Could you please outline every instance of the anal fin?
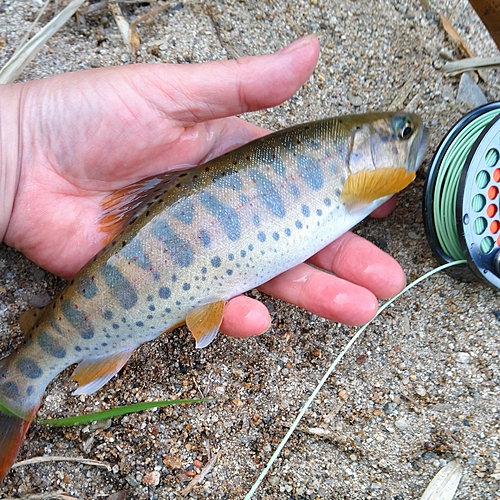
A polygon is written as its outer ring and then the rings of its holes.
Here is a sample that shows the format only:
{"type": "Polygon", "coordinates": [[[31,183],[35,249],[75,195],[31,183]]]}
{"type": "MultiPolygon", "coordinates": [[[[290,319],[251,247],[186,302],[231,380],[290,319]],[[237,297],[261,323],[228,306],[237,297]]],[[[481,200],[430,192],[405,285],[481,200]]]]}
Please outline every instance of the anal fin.
{"type": "Polygon", "coordinates": [[[380,198],[394,194],[400,191],[410,184],[415,178],[417,172],[409,171],[404,167],[394,168],[378,168],[374,170],[363,170],[355,173],[348,176],[344,185],[340,199],[349,209],[368,204],[380,198]]]}
{"type": "Polygon", "coordinates": [[[108,382],[126,363],[134,350],[123,351],[113,354],[107,356],[93,357],[86,358],[82,360],[73,373],[71,378],[78,382],[79,386],[73,393],[74,395],[87,394],[92,394],[108,382]]]}
{"type": "Polygon", "coordinates": [[[216,301],[218,302],[211,303],[189,314],[186,319],[186,324],[196,341],[196,348],[203,348],[209,345],[214,339],[218,332],[222,322],[224,309],[226,302],[224,301],[216,301]]]}

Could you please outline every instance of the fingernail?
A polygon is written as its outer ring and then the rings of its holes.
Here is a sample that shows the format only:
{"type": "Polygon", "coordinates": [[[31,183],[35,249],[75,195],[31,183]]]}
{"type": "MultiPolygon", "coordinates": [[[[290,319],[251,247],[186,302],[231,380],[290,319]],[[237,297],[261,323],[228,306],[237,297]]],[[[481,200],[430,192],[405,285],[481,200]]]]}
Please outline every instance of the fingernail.
{"type": "Polygon", "coordinates": [[[315,35],[308,35],[306,36],[301,38],[293,42],[279,51],[278,52],[278,53],[283,54],[287,54],[299,49],[306,45],[310,43],[313,38],[315,38],[315,35]]]}

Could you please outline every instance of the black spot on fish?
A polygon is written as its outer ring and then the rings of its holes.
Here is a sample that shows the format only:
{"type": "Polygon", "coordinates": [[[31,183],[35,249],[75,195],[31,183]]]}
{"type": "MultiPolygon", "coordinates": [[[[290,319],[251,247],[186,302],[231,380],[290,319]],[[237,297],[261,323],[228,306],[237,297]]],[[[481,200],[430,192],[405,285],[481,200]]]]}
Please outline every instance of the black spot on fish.
{"type": "Polygon", "coordinates": [[[141,321],[137,321],[136,324],[136,326],[141,327],[145,326],[143,325],[145,324],[141,321]]]}
{"type": "Polygon", "coordinates": [[[264,232],[259,232],[257,236],[258,240],[263,243],[264,242],[266,241],[266,236],[264,232]]]}
{"type": "Polygon", "coordinates": [[[301,208],[302,213],[305,217],[309,217],[310,215],[310,210],[308,206],[303,204],[301,208]]]}
{"type": "Polygon", "coordinates": [[[331,206],[331,202],[330,198],[325,198],[323,202],[324,202],[325,206],[329,206],[327,207],[331,206]]]}
{"type": "Polygon", "coordinates": [[[158,292],[160,298],[164,299],[168,299],[171,295],[171,292],[169,288],[167,287],[161,287],[158,292]]]}
{"type": "Polygon", "coordinates": [[[150,312],[151,311],[155,311],[155,307],[152,303],[149,307],[150,312]]]}
{"type": "Polygon", "coordinates": [[[221,261],[220,257],[216,256],[214,256],[213,258],[212,256],[211,262],[212,266],[217,268],[220,267],[221,263],[221,261]]]}
{"type": "Polygon", "coordinates": [[[275,232],[274,232],[272,236],[275,241],[278,241],[280,236],[279,237],[279,233],[275,232]]]}
{"type": "Polygon", "coordinates": [[[120,325],[116,323],[115,324],[114,322],[112,326],[114,330],[115,328],[115,330],[120,328],[120,325]]]}
{"type": "Polygon", "coordinates": [[[182,288],[184,289],[182,290],[188,291],[191,287],[189,283],[184,283],[182,288]]]}
{"type": "Polygon", "coordinates": [[[194,255],[191,248],[188,243],[176,234],[169,225],[162,221],[158,221],[152,225],[152,232],[161,240],[163,246],[177,265],[181,267],[188,267],[194,259],[194,255]]]}
{"type": "Polygon", "coordinates": [[[103,315],[104,319],[109,320],[111,319],[113,315],[112,311],[108,310],[107,310],[105,311],[104,311],[103,315]]]}
{"type": "Polygon", "coordinates": [[[43,330],[39,332],[37,339],[39,345],[43,351],[52,356],[61,359],[66,357],[66,350],[47,332],[43,330]]]}
{"type": "Polygon", "coordinates": [[[34,391],[34,387],[33,385],[29,385],[26,390],[26,393],[29,397],[30,396],[32,395],[34,391]]]}
{"type": "Polygon", "coordinates": [[[6,398],[11,399],[16,399],[20,397],[20,392],[18,387],[16,383],[11,381],[8,381],[0,385],[0,391],[6,398]]]}
{"type": "Polygon", "coordinates": [[[23,357],[18,360],[17,366],[18,370],[25,376],[29,378],[34,379],[41,377],[43,373],[42,369],[41,369],[34,359],[23,357]]]}
{"type": "Polygon", "coordinates": [[[91,277],[87,276],[82,278],[78,288],[80,295],[88,299],[93,298],[98,293],[98,289],[96,284],[91,277]]]}
{"type": "Polygon", "coordinates": [[[105,265],[101,272],[105,282],[108,287],[122,306],[123,308],[127,310],[131,308],[137,303],[138,297],[133,284],[123,276],[119,269],[114,266],[105,265]]]}
{"type": "Polygon", "coordinates": [[[226,272],[229,276],[233,274],[233,270],[229,269],[227,269],[226,272]]]}
{"type": "Polygon", "coordinates": [[[78,352],[79,352],[83,349],[79,346],[75,346],[74,349],[78,352]]]}
{"type": "Polygon", "coordinates": [[[295,225],[298,229],[301,229],[303,226],[301,221],[297,221],[296,220],[295,225]]]}
{"type": "Polygon", "coordinates": [[[86,317],[83,312],[75,308],[73,303],[69,300],[65,300],[62,304],[61,308],[65,317],[70,324],[76,328],[82,338],[87,339],[91,339],[94,335],[94,330],[92,325],[86,317]]]}
{"type": "Polygon", "coordinates": [[[246,251],[245,250],[241,250],[240,254],[243,259],[246,255],[246,251]]]}

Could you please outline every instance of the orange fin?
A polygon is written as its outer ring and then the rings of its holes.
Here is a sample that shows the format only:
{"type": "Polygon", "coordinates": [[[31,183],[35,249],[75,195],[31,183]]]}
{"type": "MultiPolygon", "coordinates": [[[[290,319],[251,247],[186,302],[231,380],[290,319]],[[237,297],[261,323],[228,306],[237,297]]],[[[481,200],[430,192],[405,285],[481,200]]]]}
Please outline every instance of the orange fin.
{"type": "Polygon", "coordinates": [[[101,213],[98,219],[99,231],[108,233],[108,241],[110,241],[123,231],[128,224],[132,222],[154,202],[158,198],[167,192],[170,188],[173,182],[183,175],[184,171],[174,171],[142,179],[106,196],[101,203],[101,213]]]}
{"type": "Polygon", "coordinates": [[[10,413],[5,413],[0,410],[0,483],[15,460],[26,433],[36,412],[34,412],[30,420],[26,420],[10,413]]]}
{"type": "Polygon", "coordinates": [[[77,381],[79,386],[73,393],[74,395],[85,394],[91,394],[98,390],[112,378],[126,363],[134,350],[123,351],[107,356],[87,358],[81,361],[70,378],[77,381]]]}
{"type": "Polygon", "coordinates": [[[408,172],[404,166],[399,168],[380,168],[373,170],[363,170],[354,174],[349,175],[344,185],[340,199],[349,208],[355,208],[358,206],[368,204],[380,198],[394,194],[400,191],[410,184],[416,176],[416,171],[408,172]]]}
{"type": "Polygon", "coordinates": [[[222,322],[224,309],[226,301],[218,301],[205,306],[189,314],[186,319],[186,323],[189,329],[196,341],[196,348],[203,348],[207,346],[213,341],[219,330],[219,328],[222,322]]]}

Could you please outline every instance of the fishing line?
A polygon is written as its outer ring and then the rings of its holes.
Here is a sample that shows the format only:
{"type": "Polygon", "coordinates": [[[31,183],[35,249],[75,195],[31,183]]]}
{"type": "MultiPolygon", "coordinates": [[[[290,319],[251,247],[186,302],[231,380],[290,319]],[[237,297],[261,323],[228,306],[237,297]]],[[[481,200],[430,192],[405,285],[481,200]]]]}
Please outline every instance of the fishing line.
{"type": "Polygon", "coordinates": [[[250,500],[266,476],[291,436],[299,424],[302,418],[327,380],[355,342],[359,339],[362,334],[371,323],[386,309],[397,299],[418,284],[440,271],[448,269],[454,266],[464,265],[467,262],[464,260],[449,262],[424,274],[408,285],[400,292],[380,306],[372,320],[360,327],[355,334],[342,350],[330,366],[302,408],[282,440],[248,493],[247,493],[243,500],[250,500]]]}
{"type": "Polygon", "coordinates": [[[500,289],[500,102],[494,102],[476,109],[457,122],[440,144],[431,162],[425,188],[423,208],[425,229],[432,251],[441,263],[465,259],[467,263],[449,270],[449,274],[457,278],[479,281],[500,289]]]}

